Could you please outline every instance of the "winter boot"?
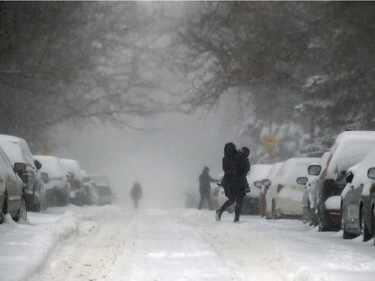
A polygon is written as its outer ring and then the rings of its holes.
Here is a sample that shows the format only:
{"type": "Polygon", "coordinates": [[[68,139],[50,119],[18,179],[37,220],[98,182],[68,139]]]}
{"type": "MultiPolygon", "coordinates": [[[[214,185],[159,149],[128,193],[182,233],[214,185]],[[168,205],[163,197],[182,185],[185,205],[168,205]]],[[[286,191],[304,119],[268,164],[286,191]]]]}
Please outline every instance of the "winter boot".
{"type": "Polygon", "coordinates": [[[239,222],[240,213],[241,211],[236,208],[235,211],[235,215],[234,222],[239,222]]]}
{"type": "Polygon", "coordinates": [[[216,221],[220,221],[221,219],[222,212],[219,208],[217,211],[216,209],[216,216],[215,214],[216,221]]]}

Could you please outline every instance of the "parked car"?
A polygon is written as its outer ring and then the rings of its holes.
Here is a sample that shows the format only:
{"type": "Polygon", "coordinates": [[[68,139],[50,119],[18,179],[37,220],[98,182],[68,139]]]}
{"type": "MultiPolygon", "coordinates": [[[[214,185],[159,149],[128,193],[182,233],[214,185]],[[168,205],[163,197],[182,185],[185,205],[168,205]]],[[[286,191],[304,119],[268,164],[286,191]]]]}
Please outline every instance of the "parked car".
{"type": "Polygon", "coordinates": [[[303,196],[303,221],[311,225],[318,226],[318,214],[316,206],[317,206],[317,183],[322,172],[327,165],[330,154],[327,150],[321,157],[319,163],[313,164],[308,167],[308,182],[306,183],[305,190],[303,196]]]}
{"type": "Polygon", "coordinates": [[[262,185],[262,181],[267,175],[271,169],[272,165],[262,164],[256,164],[251,166],[250,174],[246,177],[251,191],[244,197],[241,214],[247,214],[256,215],[260,214],[259,203],[260,194],[262,185]]]}
{"type": "Polygon", "coordinates": [[[49,206],[64,206],[69,204],[70,188],[64,167],[59,158],[54,156],[40,155],[34,155],[35,159],[42,163],[42,167],[40,170],[42,173],[42,178],[46,191],[47,197],[47,201],[49,206]]]}
{"type": "Polygon", "coordinates": [[[361,161],[365,156],[375,145],[375,131],[346,131],[338,135],[330,151],[330,154],[327,166],[323,171],[317,183],[317,206],[319,231],[340,230],[342,218],[341,213],[341,193],[346,185],[345,178],[348,169],[361,161]]]}
{"type": "Polygon", "coordinates": [[[79,206],[83,206],[84,204],[84,192],[83,177],[82,170],[78,161],[71,159],[61,159],[61,162],[65,170],[66,175],[68,180],[70,193],[69,199],[70,203],[72,203],[79,206]]]}
{"type": "Polygon", "coordinates": [[[82,170],[83,178],[82,180],[84,188],[84,204],[89,205],[96,205],[97,203],[98,198],[97,189],[95,182],[86,174],[86,171],[82,170]]]}
{"type": "Polygon", "coordinates": [[[266,213],[271,214],[274,219],[282,217],[302,217],[302,199],[308,174],[308,167],[311,163],[315,163],[319,161],[319,158],[302,157],[298,158],[291,158],[284,162],[275,176],[266,194],[266,213]]]}
{"type": "Polygon", "coordinates": [[[113,194],[111,186],[107,176],[106,176],[102,174],[93,174],[88,177],[94,181],[96,186],[98,199],[97,198],[97,203],[98,205],[102,205],[111,204],[113,199],[113,194]]]}
{"type": "Polygon", "coordinates": [[[25,185],[25,197],[27,209],[29,211],[33,211],[38,212],[47,208],[47,196],[45,191],[44,184],[41,178],[41,174],[39,171],[41,168],[41,163],[33,157],[25,140],[21,138],[13,136],[5,135],[0,135],[0,145],[4,151],[7,155],[13,166],[17,163],[24,163],[26,167],[25,171],[18,171],[18,174],[24,183],[25,185]]]}
{"type": "Polygon", "coordinates": [[[266,216],[267,220],[271,218],[271,214],[266,215],[266,194],[270,186],[270,185],[281,166],[282,166],[283,162],[280,162],[273,164],[268,174],[262,180],[262,186],[260,190],[259,205],[260,213],[261,217],[266,216]]]}
{"type": "Polygon", "coordinates": [[[343,238],[345,239],[357,237],[361,234],[363,235],[363,241],[367,241],[373,237],[373,233],[372,214],[374,210],[371,205],[371,200],[373,197],[373,186],[375,183],[375,174],[373,173],[375,169],[375,149],[372,149],[363,160],[354,166],[348,169],[346,180],[347,183],[341,195],[341,208],[342,220],[343,238]]]}
{"type": "Polygon", "coordinates": [[[14,167],[5,152],[0,148],[0,224],[4,221],[5,214],[10,214],[12,218],[16,221],[22,220],[26,220],[27,216],[27,212],[26,203],[24,195],[24,184],[20,178],[17,173],[22,172],[26,169],[26,165],[23,163],[15,163],[14,167]]]}

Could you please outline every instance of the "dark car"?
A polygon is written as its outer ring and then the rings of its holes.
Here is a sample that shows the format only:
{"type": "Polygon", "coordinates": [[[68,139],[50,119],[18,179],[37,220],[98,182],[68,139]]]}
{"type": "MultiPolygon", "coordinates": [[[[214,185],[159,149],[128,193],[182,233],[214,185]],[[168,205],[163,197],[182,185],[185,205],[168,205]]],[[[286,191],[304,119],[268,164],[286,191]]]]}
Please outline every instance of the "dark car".
{"type": "Polygon", "coordinates": [[[346,181],[345,180],[348,169],[361,161],[365,156],[375,145],[375,131],[345,131],[337,137],[334,144],[330,150],[330,154],[327,166],[324,169],[317,183],[317,206],[319,231],[327,231],[331,230],[336,231],[341,229],[342,218],[341,213],[341,194],[346,185],[346,181]]]}
{"type": "Polygon", "coordinates": [[[21,138],[13,136],[5,135],[0,135],[0,145],[4,151],[7,155],[13,166],[17,163],[25,163],[25,171],[18,171],[19,176],[25,184],[25,197],[27,209],[29,211],[39,212],[41,209],[43,210],[47,208],[47,198],[43,181],[42,182],[41,174],[39,171],[42,166],[40,162],[35,159],[31,153],[27,144],[25,140],[21,138]]]}
{"type": "Polygon", "coordinates": [[[16,163],[12,169],[12,164],[3,150],[0,147],[0,223],[2,223],[4,219],[4,215],[8,213],[16,221],[21,219],[26,220],[27,215],[27,211],[26,206],[24,195],[24,185],[22,181],[16,173],[19,172],[24,171],[26,167],[24,163],[16,163]]]}

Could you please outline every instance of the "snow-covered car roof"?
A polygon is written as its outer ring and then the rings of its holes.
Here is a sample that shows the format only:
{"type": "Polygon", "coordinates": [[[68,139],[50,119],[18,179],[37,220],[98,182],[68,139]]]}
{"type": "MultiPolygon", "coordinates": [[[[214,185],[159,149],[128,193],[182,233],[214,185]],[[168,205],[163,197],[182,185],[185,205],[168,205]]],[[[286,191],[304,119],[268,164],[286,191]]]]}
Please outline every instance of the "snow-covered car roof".
{"type": "Polygon", "coordinates": [[[350,167],[356,164],[362,160],[369,152],[375,145],[375,131],[347,131],[342,133],[337,137],[335,142],[331,150],[331,158],[328,165],[326,178],[332,178],[336,179],[338,174],[343,171],[347,171],[350,167]]]}
{"type": "Polygon", "coordinates": [[[110,186],[110,185],[109,181],[106,175],[102,174],[91,174],[90,173],[89,178],[95,182],[97,186],[110,186]]]}
{"type": "MultiPolygon", "coordinates": [[[[347,173],[352,172],[354,175],[352,182],[347,184],[345,188],[342,193],[342,196],[346,196],[345,195],[348,189],[352,186],[356,187],[363,183],[365,187],[369,187],[374,180],[369,178],[368,178],[367,174],[369,168],[375,167],[375,148],[373,148],[360,162],[353,166],[348,169],[347,173]]],[[[366,192],[365,189],[364,192],[366,192]]]]}
{"type": "MultiPolygon", "coordinates": [[[[302,177],[304,176],[308,177],[308,166],[312,163],[314,163],[319,162],[320,158],[304,157],[298,157],[294,158],[291,158],[285,161],[277,172],[275,176],[275,182],[286,185],[289,185],[296,184],[296,180],[298,177],[302,177]]],[[[271,184],[274,185],[274,183],[271,184]]]]}
{"type": "Polygon", "coordinates": [[[0,134],[0,145],[5,152],[12,163],[13,165],[16,163],[24,163],[30,165],[34,167],[34,159],[25,140],[21,138],[13,136],[0,134]]]}
{"type": "Polygon", "coordinates": [[[274,164],[273,164],[269,172],[264,178],[265,179],[269,179],[272,183],[272,180],[275,176],[280,168],[284,162],[278,162],[274,164]]]}
{"type": "Polygon", "coordinates": [[[272,164],[254,164],[256,165],[252,165],[251,168],[249,175],[247,176],[247,180],[251,189],[253,190],[255,188],[254,183],[256,181],[261,181],[266,178],[266,177],[270,171],[273,166],[272,164]]]}
{"type": "Polygon", "coordinates": [[[78,161],[71,159],[63,159],[65,158],[61,159],[60,160],[67,174],[68,173],[72,173],[77,180],[82,181],[83,177],[82,172],[82,170],[78,161]]]}
{"type": "Polygon", "coordinates": [[[61,161],[58,157],[45,155],[34,155],[34,158],[38,160],[42,165],[42,167],[39,171],[47,173],[49,178],[64,178],[66,175],[66,173],[61,161]]]}

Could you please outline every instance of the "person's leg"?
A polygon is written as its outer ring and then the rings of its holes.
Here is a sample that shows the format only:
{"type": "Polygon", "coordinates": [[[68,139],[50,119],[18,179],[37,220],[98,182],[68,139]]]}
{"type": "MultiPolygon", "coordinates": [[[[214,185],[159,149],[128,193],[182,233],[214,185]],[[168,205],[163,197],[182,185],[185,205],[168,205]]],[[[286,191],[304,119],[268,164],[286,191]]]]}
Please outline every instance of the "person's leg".
{"type": "Polygon", "coordinates": [[[209,209],[212,210],[213,210],[213,204],[212,206],[211,196],[209,192],[206,194],[206,198],[207,200],[209,205],[209,209]]]}
{"type": "Polygon", "coordinates": [[[235,199],[233,196],[230,196],[226,202],[216,211],[216,220],[220,220],[221,218],[222,213],[229,207],[234,203],[235,199]]]}
{"type": "Polygon", "coordinates": [[[199,210],[203,208],[202,207],[204,202],[205,197],[204,199],[204,194],[202,193],[200,193],[200,201],[198,207],[199,210]]]}
{"type": "Polygon", "coordinates": [[[242,196],[236,196],[235,214],[235,218],[234,221],[237,222],[238,222],[240,217],[242,206],[244,196],[240,195],[242,196]]]}

